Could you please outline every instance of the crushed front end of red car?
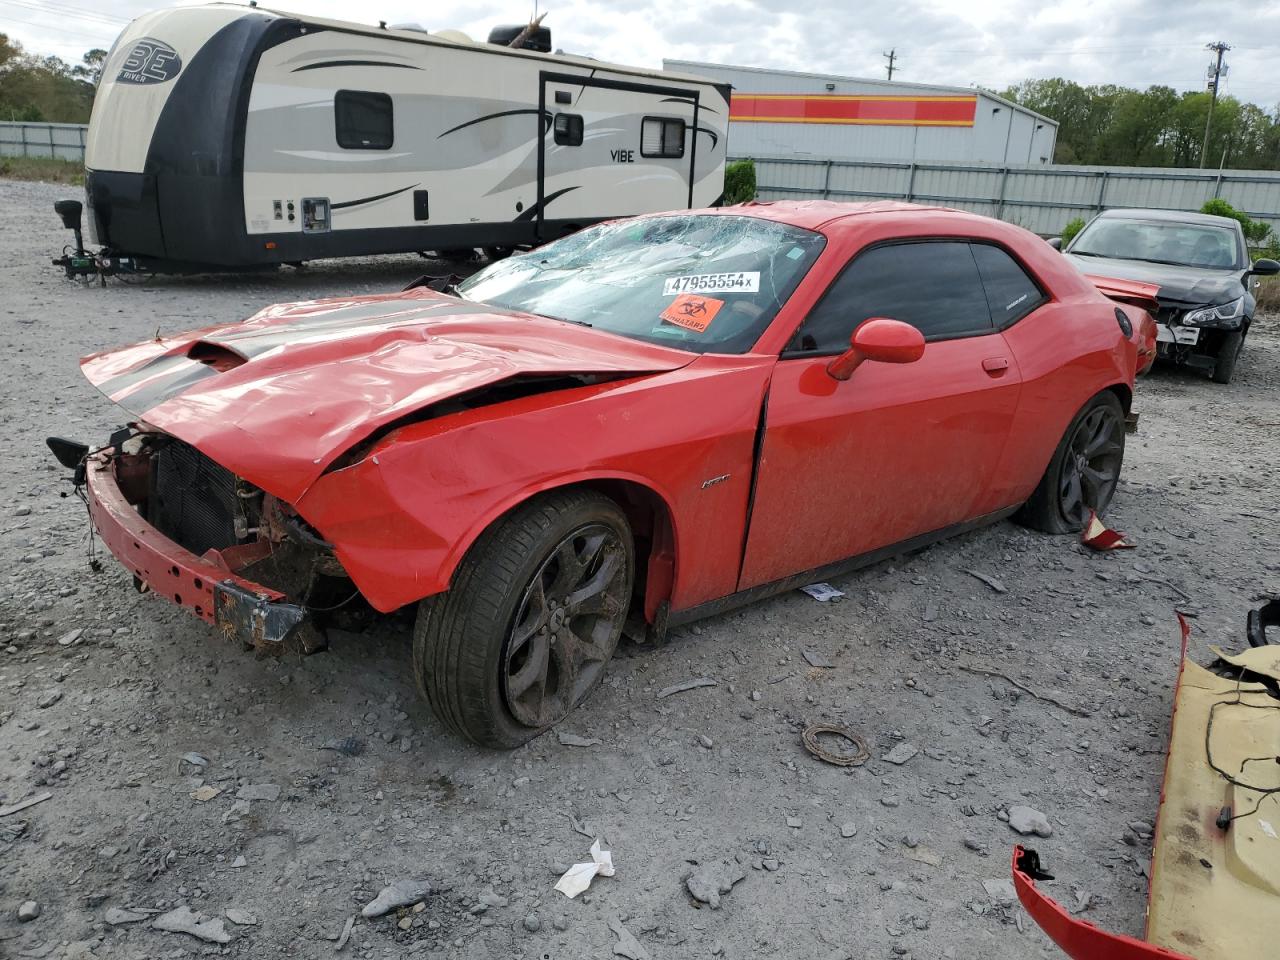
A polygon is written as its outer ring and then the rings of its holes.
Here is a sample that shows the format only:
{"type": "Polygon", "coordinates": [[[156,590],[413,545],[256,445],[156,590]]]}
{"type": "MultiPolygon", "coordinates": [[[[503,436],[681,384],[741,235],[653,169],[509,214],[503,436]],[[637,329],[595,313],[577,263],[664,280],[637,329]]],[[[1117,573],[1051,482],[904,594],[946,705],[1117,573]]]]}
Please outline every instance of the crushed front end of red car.
{"type": "Polygon", "coordinates": [[[225,636],[260,649],[278,648],[292,640],[309,652],[324,643],[308,613],[308,605],[326,608],[355,593],[331,548],[289,506],[236,476],[184,442],[159,432],[126,428],[113,436],[109,445],[86,456],[81,477],[92,522],[111,553],[131,572],[138,590],[155,592],[217,627],[225,636]]]}

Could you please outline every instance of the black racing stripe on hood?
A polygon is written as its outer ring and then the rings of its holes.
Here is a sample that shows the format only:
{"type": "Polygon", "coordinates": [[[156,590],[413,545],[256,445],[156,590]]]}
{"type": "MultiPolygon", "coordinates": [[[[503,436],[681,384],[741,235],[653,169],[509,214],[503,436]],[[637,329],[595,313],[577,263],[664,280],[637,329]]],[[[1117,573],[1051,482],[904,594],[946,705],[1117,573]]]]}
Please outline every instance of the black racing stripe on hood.
{"type": "Polygon", "coordinates": [[[178,357],[184,364],[167,376],[162,376],[121,397],[116,401],[127,410],[140,415],[155,406],[181,395],[193,386],[207,379],[218,375],[218,371],[213,367],[198,361],[189,360],[185,357],[178,357]]]}
{"type": "Polygon", "coordinates": [[[110,397],[127,390],[148,379],[176,371],[192,361],[182,354],[166,354],[149,360],[136,369],[116,376],[104,381],[97,386],[104,395],[110,397]]]}
{"type": "Polygon", "coordinates": [[[336,309],[330,314],[303,316],[287,322],[278,322],[266,327],[235,330],[212,337],[209,342],[229,348],[252,360],[280,347],[304,341],[319,343],[329,340],[341,340],[347,335],[361,330],[374,328],[389,329],[399,325],[414,326],[425,320],[479,314],[507,313],[501,307],[451,298],[435,302],[406,299],[403,303],[403,316],[388,315],[388,304],[384,302],[356,305],[336,309]]]}

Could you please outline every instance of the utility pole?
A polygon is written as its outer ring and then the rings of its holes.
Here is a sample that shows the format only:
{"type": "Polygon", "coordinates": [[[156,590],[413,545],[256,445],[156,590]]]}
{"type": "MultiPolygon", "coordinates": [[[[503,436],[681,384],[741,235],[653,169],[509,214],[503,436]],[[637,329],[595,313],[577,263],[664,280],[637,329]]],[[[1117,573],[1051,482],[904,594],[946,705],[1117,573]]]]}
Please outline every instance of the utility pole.
{"type": "Polygon", "coordinates": [[[892,81],[895,68],[896,52],[896,48],[891,48],[891,50],[881,55],[887,60],[887,68],[888,80],[892,81]]]}
{"type": "Polygon", "coordinates": [[[1229,68],[1224,65],[1223,60],[1224,53],[1231,48],[1230,44],[1219,41],[1206,45],[1206,49],[1216,52],[1216,63],[1211,63],[1208,72],[1210,83],[1211,99],[1206,121],[1199,166],[1204,169],[1212,115],[1218,94],[1221,79],[1229,68]]]}

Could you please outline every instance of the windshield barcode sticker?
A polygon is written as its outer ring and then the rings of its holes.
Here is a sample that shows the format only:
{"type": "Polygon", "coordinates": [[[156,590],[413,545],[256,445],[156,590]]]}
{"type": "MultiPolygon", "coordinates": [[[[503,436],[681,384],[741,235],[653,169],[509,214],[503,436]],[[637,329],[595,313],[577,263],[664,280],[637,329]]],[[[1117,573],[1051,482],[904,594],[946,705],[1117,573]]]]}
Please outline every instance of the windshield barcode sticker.
{"type": "Polygon", "coordinates": [[[668,277],[664,282],[663,295],[668,296],[684,293],[754,293],[759,291],[760,275],[758,271],[668,277]]]}

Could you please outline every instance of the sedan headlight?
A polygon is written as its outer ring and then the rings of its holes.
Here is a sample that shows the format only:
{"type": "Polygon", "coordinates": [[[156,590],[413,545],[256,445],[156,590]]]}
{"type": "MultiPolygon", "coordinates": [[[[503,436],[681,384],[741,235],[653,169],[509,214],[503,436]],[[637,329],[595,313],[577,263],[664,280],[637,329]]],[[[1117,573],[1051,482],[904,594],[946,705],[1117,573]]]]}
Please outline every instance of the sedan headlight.
{"type": "Polygon", "coordinates": [[[1189,325],[1200,325],[1212,323],[1221,320],[1231,320],[1241,316],[1244,309],[1244,298],[1241,297],[1227,303],[1212,307],[1206,307],[1188,312],[1183,318],[1182,323],[1189,325]]]}

